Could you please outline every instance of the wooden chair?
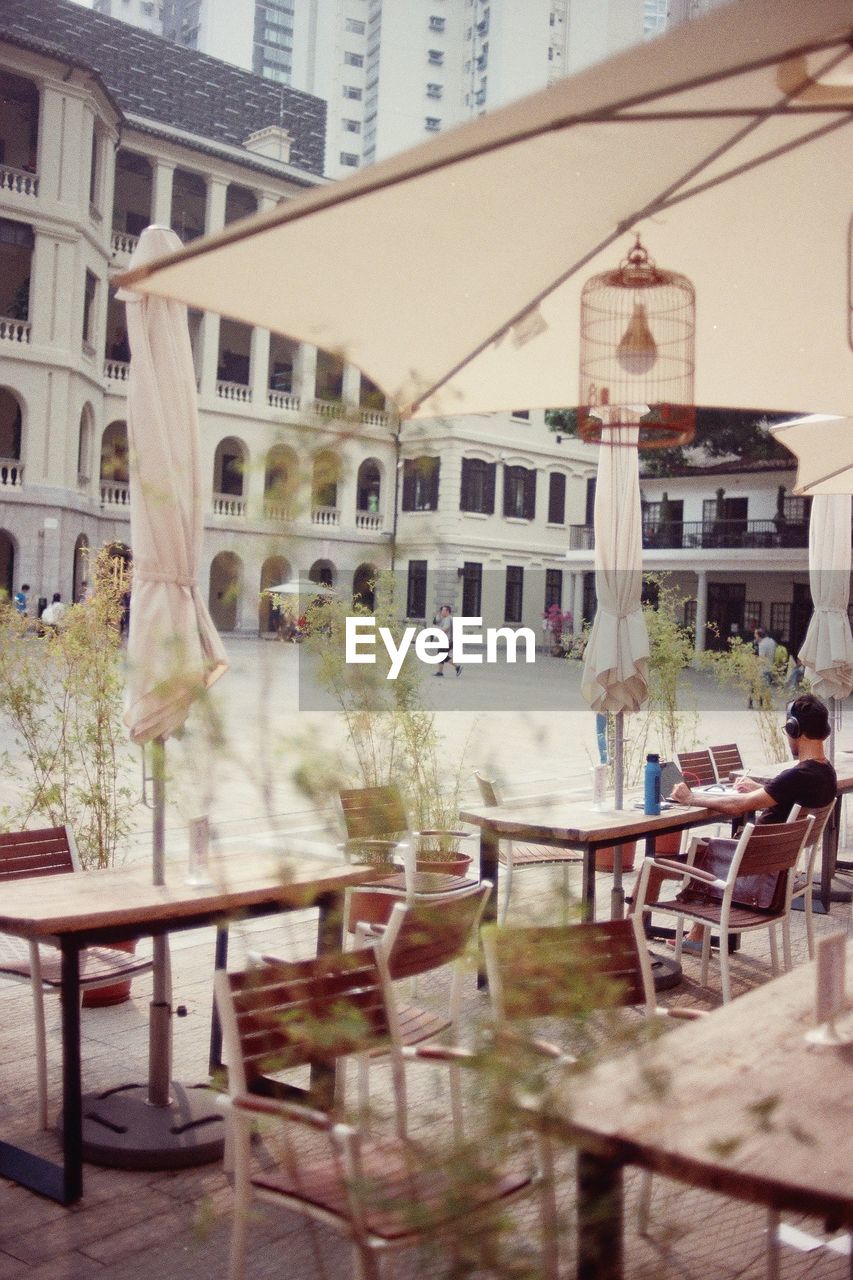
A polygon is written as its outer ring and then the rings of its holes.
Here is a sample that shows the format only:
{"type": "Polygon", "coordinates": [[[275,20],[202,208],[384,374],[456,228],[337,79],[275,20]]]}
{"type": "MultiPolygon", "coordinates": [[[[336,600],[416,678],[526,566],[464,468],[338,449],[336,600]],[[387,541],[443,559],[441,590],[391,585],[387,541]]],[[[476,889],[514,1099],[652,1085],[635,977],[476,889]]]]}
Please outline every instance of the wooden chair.
{"type": "Polygon", "coordinates": [[[352,1242],[356,1274],[364,1280],[378,1280],[381,1255],[427,1242],[483,1232],[508,1205],[528,1196],[539,1197],[546,1277],[556,1280],[555,1215],[550,1170],[540,1170],[530,1160],[496,1167],[488,1144],[466,1145],[462,1134],[449,1134],[449,1150],[437,1157],[432,1143],[408,1138],[405,1065],[420,1058],[434,1063],[460,1059],[464,1051],[401,1047],[387,968],[372,947],[291,964],[265,964],[243,973],[216,973],[216,997],[229,1059],[229,1117],[235,1148],[234,1213],[229,1276],[233,1280],[243,1277],[252,1198],[256,1196],[329,1227],[352,1242]],[[263,1095],[269,1072],[321,1061],[329,1065],[354,1052],[368,1052],[378,1047],[393,1054],[394,1133],[375,1138],[335,1114],[263,1095]],[[251,1137],[254,1124],[264,1120],[275,1124],[282,1154],[275,1168],[251,1171],[251,1137]],[[472,1176],[471,1155],[478,1155],[477,1176],[472,1176]]]}
{"type": "Polygon", "coordinates": [[[711,746],[709,749],[716,775],[716,780],[722,783],[727,783],[732,780],[733,775],[744,773],[744,764],[738,746],[733,743],[716,746],[711,746]]]}
{"type": "MultiPolygon", "coordinates": [[[[821,849],[823,833],[835,807],[835,802],[833,801],[821,808],[809,809],[793,806],[788,821],[809,815],[814,818],[814,824],[810,835],[804,846],[793,875],[791,889],[792,902],[799,899],[803,900],[809,958],[814,959],[814,937],[813,906],[814,876],[816,862],[821,849]]],[[[785,957],[787,968],[791,967],[789,934],[785,934],[788,940],[788,953],[785,957]]]]}
{"type": "MultiPolygon", "coordinates": [[[[695,1020],[705,1016],[704,1012],[686,1008],[663,1008],[657,1007],[651,963],[639,913],[624,920],[580,923],[566,926],[500,927],[489,925],[481,930],[497,1037],[516,1043],[564,1069],[572,1069],[577,1061],[555,1044],[516,1032],[518,1023],[532,1018],[585,1021],[593,1009],[635,1008],[648,1019],[671,1018],[695,1020]]],[[[646,1232],[651,1198],[651,1174],[642,1174],[639,1208],[640,1231],[646,1232]]]]}
{"type": "Polygon", "coordinates": [[[389,897],[389,906],[381,914],[386,921],[395,900],[413,901],[423,897],[469,889],[478,883],[466,877],[445,873],[417,871],[416,862],[416,842],[419,837],[466,839],[470,833],[459,830],[412,830],[399,788],[394,785],[341,790],[339,795],[347,838],[343,846],[344,855],[349,860],[365,854],[374,858],[378,855],[387,855],[388,862],[400,858],[404,869],[370,883],[369,889],[354,888],[347,891],[346,928],[353,933],[359,918],[375,919],[370,908],[379,894],[389,897]]]}
{"type": "MultiPolygon", "coordinates": [[[[33,997],[36,1039],[36,1056],[39,1124],[42,1129],[48,1128],[46,1034],[44,993],[59,993],[61,986],[61,956],[57,949],[0,934],[0,975],[30,983],[33,997]]],[[[0,834],[0,881],[76,872],[82,869],[73,835],[69,828],[61,827],[0,834]]],[[[80,993],[109,985],[151,970],[152,964],[150,957],[137,956],[114,948],[99,946],[85,949],[80,956],[80,993]]]]}
{"type": "Polygon", "coordinates": [[[713,785],[718,781],[710,749],[701,749],[676,753],[676,762],[688,785],[699,786],[713,785]]]}
{"type": "MultiPolygon", "coordinates": [[[[498,924],[503,925],[506,919],[512,888],[514,870],[552,865],[563,867],[563,901],[568,904],[569,894],[569,866],[583,863],[583,853],[579,851],[511,841],[501,841],[499,845],[499,865],[502,869],[503,891],[498,910],[498,924]]],[[[482,775],[478,770],[473,770],[483,803],[490,806],[500,805],[503,801],[495,781],[482,775]]]]}
{"type": "Polygon", "coordinates": [[[713,839],[704,842],[702,867],[694,865],[699,838],[692,839],[685,864],[669,859],[645,859],[635,894],[637,916],[653,912],[676,917],[676,959],[680,961],[684,920],[703,926],[701,983],[707,984],[712,928],[718,932],[723,1002],[731,1001],[728,942],[729,935],[766,927],[769,932],[773,976],[779,972],[775,925],[782,924],[786,958],[790,956],[789,932],[793,871],[814,825],[813,816],[759,827],[748,822],[737,841],[713,839]],[[682,881],[682,888],[673,900],[646,901],[647,887],[652,868],[663,869],[682,881]]]}

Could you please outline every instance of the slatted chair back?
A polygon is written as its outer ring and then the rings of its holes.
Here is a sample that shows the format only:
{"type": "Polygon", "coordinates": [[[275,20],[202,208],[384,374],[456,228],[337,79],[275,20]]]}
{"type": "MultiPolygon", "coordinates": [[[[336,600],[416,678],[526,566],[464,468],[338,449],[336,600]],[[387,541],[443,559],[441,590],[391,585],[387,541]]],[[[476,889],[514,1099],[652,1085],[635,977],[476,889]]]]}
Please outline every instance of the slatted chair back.
{"type": "Polygon", "coordinates": [[[731,899],[734,904],[768,916],[780,916],[785,910],[789,872],[795,867],[804,844],[809,838],[815,820],[810,816],[793,821],[755,826],[748,823],[732,852],[732,840],[708,840],[696,865],[725,883],[725,889],[688,882],[676,897],[676,901],[683,904],[721,899],[731,887],[731,899]]]}
{"type": "Polygon", "coordinates": [[[0,881],[65,873],[80,870],[79,858],[72,832],[65,826],[0,834],[0,881]]]}
{"type": "Polygon", "coordinates": [[[395,785],[381,786],[343,790],[339,793],[348,839],[353,840],[388,837],[405,833],[409,825],[404,803],[399,788],[395,785]]]}
{"type": "Polygon", "coordinates": [[[692,751],[680,752],[676,753],[676,761],[681,772],[689,783],[699,786],[711,785],[717,783],[717,778],[710,750],[706,749],[692,751]]]}
{"type": "Polygon", "coordinates": [[[648,956],[636,916],[625,920],[581,923],[563,926],[500,927],[486,926],[481,932],[493,1005],[497,1018],[513,1021],[530,1018],[574,1018],[596,1008],[643,1005],[649,1013],[655,1008],[654,990],[648,956]]]}
{"type": "Polygon", "coordinates": [[[812,817],[814,821],[812,829],[804,846],[804,851],[808,854],[818,850],[827,824],[829,821],[835,807],[834,799],[824,806],[815,808],[811,808],[797,805],[793,806],[788,819],[789,823],[799,818],[812,817]]]}
{"type": "Polygon", "coordinates": [[[709,747],[718,782],[725,783],[730,781],[732,776],[744,772],[744,764],[737,744],[732,743],[709,747]]]}
{"type": "Polygon", "coordinates": [[[474,774],[483,803],[488,806],[493,807],[499,806],[501,802],[496,783],[491,779],[486,778],[478,770],[474,770],[474,774]]]}
{"type": "Polygon", "coordinates": [[[492,887],[491,882],[485,881],[466,891],[459,891],[434,903],[422,900],[409,905],[398,903],[393,909],[381,944],[392,980],[415,977],[450,963],[462,955],[478,926],[492,887]]]}
{"type": "Polygon", "coordinates": [[[295,1067],[315,1064],[332,1065],[342,1056],[390,1046],[391,1028],[383,990],[382,976],[373,949],[327,954],[301,962],[270,961],[239,973],[216,973],[217,1005],[229,1047],[229,1072],[234,1073],[237,1092],[267,1093],[269,1075],[295,1067]]]}

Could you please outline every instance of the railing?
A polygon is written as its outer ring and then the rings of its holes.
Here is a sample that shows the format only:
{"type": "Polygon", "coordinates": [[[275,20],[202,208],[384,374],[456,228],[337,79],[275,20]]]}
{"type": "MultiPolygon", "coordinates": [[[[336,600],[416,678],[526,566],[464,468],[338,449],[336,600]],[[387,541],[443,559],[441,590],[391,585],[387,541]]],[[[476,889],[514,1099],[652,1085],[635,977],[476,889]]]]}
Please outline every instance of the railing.
{"type": "Polygon", "coordinates": [[[273,408],[281,410],[292,411],[299,410],[301,404],[300,397],[294,393],[270,389],[268,392],[268,405],[273,408]]]}
{"type": "Polygon", "coordinates": [[[246,500],[241,496],[213,493],[212,498],[212,508],[214,516],[221,516],[244,519],[246,515],[246,500]]]}
{"type": "Polygon", "coordinates": [[[293,515],[291,508],[286,503],[269,500],[265,500],[263,506],[263,511],[264,519],[281,523],[291,522],[293,515]]]}
{"type": "Polygon", "coordinates": [[[130,364],[128,361],[106,360],[104,366],[104,377],[108,380],[116,382],[127,382],[129,374],[130,364]]]}
{"type": "Polygon", "coordinates": [[[0,488],[21,488],[23,484],[23,463],[18,459],[0,458],[0,488]]]}
{"type": "Polygon", "coordinates": [[[362,409],[360,412],[360,419],[364,424],[386,427],[390,426],[393,419],[393,415],[387,411],[372,409],[362,409]]]}
{"type": "Polygon", "coordinates": [[[0,165],[0,190],[12,191],[29,196],[38,196],[39,175],[24,170],[20,170],[6,165],[0,165]]]}
{"type": "MultiPolygon", "coordinates": [[[[808,545],[808,524],[788,522],[777,518],[762,520],[719,520],[690,522],[674,521],[643,525],[642,544],[645,549],[755,549],[781,547],[805,549],[808,545]]],[[[572,525],[569,531],[569,550],[594,550],[593,526],[572,525]]]]}
{"type": "Polygon", "coordinates": [[[312,412],[321,417],[332,418],[341,417],[345,416],[348,407],[341,401],[335,401],[319,400],[315,399],[309,403],[308,407],[312,412]]]}
{"type": "Polygon", "coordinates": [[[128,508],[130,504],[130,491],[128,482],[106,481],[102,479],[100,483],[100,501],[102,507],[117,507],[128,508]]]}
{"type": "Polygon", "coordinates": [[[251,403],[251,391],[250,387],[242,384],[226,381],[216,381],[216,393],[217,397],[233,402],[246,403],[251,403]]]}
{"type": "Polygon", "coordinates": [[[360,511],[356,511],[355,520],[356,528],[363,531],[372,532],[378,532],[382,530],[383,522],[383,518],[381,514],[370,512],[360,511]]]}
{"type": "Polygon", "coordinates": [[[30,322],[18,320],[6,317],[0,317],[0,342],[6,342],[22,344],[29,344],[31,327],[30,322]]]}
{"type": "Polygon", "coordinates": [[[136,247],[139,240],[139,236],[118,230],[113,230],[111,237],[111,248],[114,253],[118,253],[130,255],[136,247]]]}
{"type": "Polygon", "coordinates": [[[340,512],[338,508],[324,506],[312,507],[311,514],[311,521],[314,525],[331,527],[332,526],[337,527],[340,523],[340,512]]]}

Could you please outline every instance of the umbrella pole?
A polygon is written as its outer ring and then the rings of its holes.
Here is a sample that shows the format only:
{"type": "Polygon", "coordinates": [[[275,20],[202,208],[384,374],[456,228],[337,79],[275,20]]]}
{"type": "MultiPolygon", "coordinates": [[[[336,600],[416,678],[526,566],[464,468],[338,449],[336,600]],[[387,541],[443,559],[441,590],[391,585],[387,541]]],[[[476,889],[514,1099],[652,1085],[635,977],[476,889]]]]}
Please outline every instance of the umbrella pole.
{"type": "MultiPolygon", "coordinates": [[[[149,1014],[149,1064],[148,1101],[150,1106],[167,1107],[171,1103],[170,1090],[172,1055],[171,1026],[171,971],[168,936],[163,934],[153,937],[153,991],[149,1014]]],[[[152,742],[153,806],[153,884],[165,885],[165,742],[163,738],[155,738],[152,742]]]]}
{"type": "MultiPolygon", "coordinates": [[[[624,775],[624,712],[620,711],[615,716],[614,747],[614,806],[617,811],[623,809],[624,775]]],[[[621,845],[615,845],[613,863],[613,884],[611,892],[611,919],[622,919],[624,914],[624,891],[622,881],[623,850],[621,845]]]]}

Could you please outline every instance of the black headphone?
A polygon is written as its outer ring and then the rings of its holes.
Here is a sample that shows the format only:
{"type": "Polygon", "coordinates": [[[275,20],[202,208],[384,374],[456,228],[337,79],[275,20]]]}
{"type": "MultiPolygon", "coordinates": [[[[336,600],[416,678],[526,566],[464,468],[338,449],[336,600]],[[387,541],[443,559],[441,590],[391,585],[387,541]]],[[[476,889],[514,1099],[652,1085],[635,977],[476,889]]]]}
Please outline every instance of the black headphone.
{"type": "MultiPolygon", "coordinates": [[[[783,727],[787,735],[792,739],[798,739],[802,734],[803,730],[797,718],[789,708],[786,720],[783,727]]],[[[815,737],[824,740],[830,736],[831,730],[828,713],[824,707],[823,724],[820,731],[814,734],[815,737]]]]}

